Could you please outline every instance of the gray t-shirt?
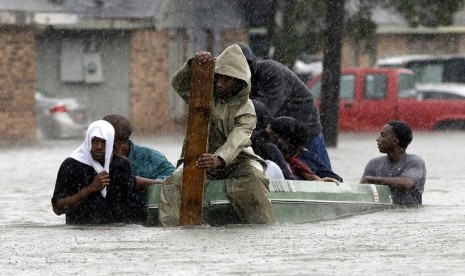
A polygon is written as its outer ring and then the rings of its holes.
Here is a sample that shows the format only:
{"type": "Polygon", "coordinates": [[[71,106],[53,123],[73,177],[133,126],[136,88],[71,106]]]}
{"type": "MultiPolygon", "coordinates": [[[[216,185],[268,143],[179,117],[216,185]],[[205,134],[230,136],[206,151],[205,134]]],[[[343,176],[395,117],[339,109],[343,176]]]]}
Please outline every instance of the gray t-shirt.
{"type": "Polygon", "coordinates": [[[383,177],[406,177],[414,179],[416,184],[412,190],[406,191],[402,189],[391,188],[394,203],[404,205],[415,205],[422,204],[422,195],[424,188],[426,173],[425,163],[421,157],[411,154],[407,154],[406,156],[393,166],[389,162],[387,156],[378,157],[370,160],[366,167],[362,178],[366,176],[383,177]]]}

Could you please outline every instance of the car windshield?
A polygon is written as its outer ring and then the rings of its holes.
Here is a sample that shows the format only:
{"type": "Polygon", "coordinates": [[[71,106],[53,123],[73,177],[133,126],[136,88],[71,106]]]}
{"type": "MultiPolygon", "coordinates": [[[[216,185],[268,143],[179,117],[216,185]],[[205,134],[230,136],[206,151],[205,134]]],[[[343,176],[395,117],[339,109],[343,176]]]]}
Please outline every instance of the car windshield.
{"type": "Polygon", "coordinates": [[[418,93],[415,87],[415,76],[411,74],[400,74],[399,79],[399,98],[416,98],[418,97],[418,93]]]}

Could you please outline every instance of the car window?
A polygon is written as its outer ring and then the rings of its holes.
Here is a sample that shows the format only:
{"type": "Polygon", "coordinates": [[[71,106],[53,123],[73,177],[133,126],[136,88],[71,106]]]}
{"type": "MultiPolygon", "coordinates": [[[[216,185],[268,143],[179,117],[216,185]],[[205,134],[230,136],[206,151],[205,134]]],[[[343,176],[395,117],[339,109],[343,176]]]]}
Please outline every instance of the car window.
{"type": "Polygon", "coordinates": [[[386,97],[387,85],[387,76],[382,74],[367,74],[365,77],[365,86],[364,97],[367,99],[385,99],[386,97]]]}
{"type": "Polygon", "coordinates": [[[465,57],[455,57],[457,58],[452,58],[445,61],[443,78],[443,82],[448,82],[465,83],[465,57]]]}
{"type": "Polygon", "coordinates": [[[351,74],[347,74],[345,75],[341,75],[340,90],[340,99],[352,100],[354,99],[355,81],[355,75],[351,74]]]}
{"type": "Polygon", "coordinates": [[[430,64],[421,63],[417,63],[412,65],[408,68],[415,72],[416,80],[419,83],[441,83],[443,77],[444,65],[440,63],[430,64]]]}
{"type": "Polygon", "coordinates": [[[416,91],[415,84],[415,76],[410,74],[400,74],[399,77],[399,85],[398,83],[399,88],[399,92],[398,97],[401,98],[417,98],[418,96],[417,89],[416,91]]]}
{"type": "Polygon", "coordinates": [[[423,91],[421,92],[423,100],[424,99],[434,99],[453,100],[464,100],[465,98],[465,97],[455,94],[446,92],[428,91],[423,91]]]}
{"type": "Polygon", "coordinates": [[[309,89],[310,91],[316,99],[319,99],[321,96],[321,82],[322,84],[321,80],[317,82],[309,89]]]}
{"type": "MultiPolygon", "coordinates": [[[[340,80],[340,90],[339,97],[340,99],[353,100],[354,96],[355,82],[355,75],[351,74],[342,74],[340,80]]],[[[322,82],[321,80],[316,83],[310,88],[310,91],[316,99],[320,99],[321,97],[321,88],[322,82]]]]}

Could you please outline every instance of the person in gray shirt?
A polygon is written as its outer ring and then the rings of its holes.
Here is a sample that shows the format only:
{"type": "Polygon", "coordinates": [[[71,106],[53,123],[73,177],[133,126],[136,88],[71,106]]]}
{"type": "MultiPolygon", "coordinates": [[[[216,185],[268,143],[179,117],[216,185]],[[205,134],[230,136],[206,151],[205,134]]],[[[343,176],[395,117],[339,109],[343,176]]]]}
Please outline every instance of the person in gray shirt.
{"type": "Polygon", "coordinates": [[[377,157],[369,161],[365,168],[361,181],[361,183],[370,184],[379,184],[389,186],[391,190],[393,198],[393,202],[396,204],[409,206],[422,204],[422,194],[424,189],[426,174],[425,164],[422,158],[416,155],[406,153],[406,149],[414,137],[410,128],[405,122],[399,121],[391,121],[383,127],[376,141],[380,152],[386,154],[386,156],[377,157]]]}

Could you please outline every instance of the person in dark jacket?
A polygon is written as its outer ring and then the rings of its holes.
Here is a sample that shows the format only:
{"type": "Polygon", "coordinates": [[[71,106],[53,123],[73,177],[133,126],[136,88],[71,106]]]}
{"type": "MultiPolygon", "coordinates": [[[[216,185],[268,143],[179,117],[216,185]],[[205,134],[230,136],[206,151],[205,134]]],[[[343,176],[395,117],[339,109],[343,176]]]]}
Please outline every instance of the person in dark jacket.
{"type": "MultiPolygon", "coordinates": [[[[252,100],[255,110],[257,117],[257,121],[256,126],[251,135],[252,147],[255,153],[264,159],[273,162],[280,169],[282,174],[282,178],[287,179],[292,179],[292,172],[287,163],[281,151],[277,145],[271,142],[267,129],[269,125],[273,120],[263,103],[259,101],[252,100]]],[[[266,173],[270,179],[271,179],[277,169],[268,165],[266,173]]]]}
{"type": "Polygon", "coordinates": [[[136,186],[129,161],[125,158],[113,153],[114,129],[109,122],[99,120],[92,123],[88,128],[85,141],[67,158],[62,162],[57,175],[56,183],[52,199],[53,210],[57,215],[66,214],[66,224],[96,224],[119,223],[140,223],[144,213],[145,206],[131,200],[136,186]]]}
{"type": "Polygon", "coordinates": [[[305,151],[298,157],[305,163],[320,177],[331,177],[342,181],[341,177],[332,171],[330,160],[325,145],[320,121],[319,112],[313,96],[304,83],[288,68],[279,62],[271,60],[266,60],[258,61],[256,57],[248,46],[238,43],[248,62],[252,76],[252,84],[250,96],[252,100],[258,101],[264,104],[272,118],[276,118],[282,116],[286,116],[294,118],[305,125],[310,130],[310,138],[305,151]]]}

